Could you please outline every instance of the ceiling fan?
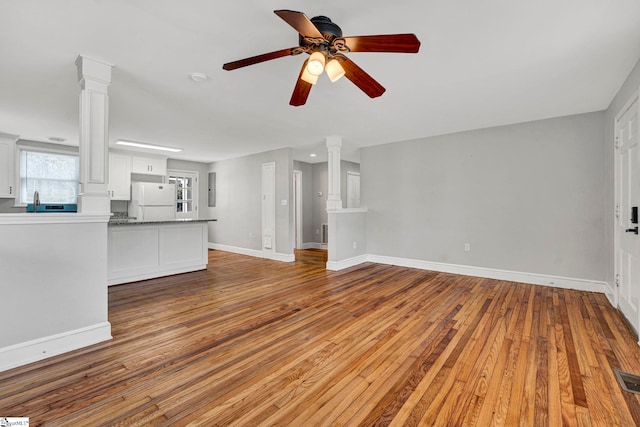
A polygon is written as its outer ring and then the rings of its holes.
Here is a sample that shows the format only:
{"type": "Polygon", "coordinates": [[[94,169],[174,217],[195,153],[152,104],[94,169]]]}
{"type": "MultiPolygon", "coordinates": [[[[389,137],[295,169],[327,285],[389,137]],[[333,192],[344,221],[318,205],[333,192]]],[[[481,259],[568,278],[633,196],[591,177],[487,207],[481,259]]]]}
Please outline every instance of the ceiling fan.
{"type": "Polygon", "coordinates": [[[312,87],[320,76],[325,70],[332,83],[344,76],[352,82],[370,97],[374,98],[382,95],[386,89],[345,55],[345,53],[356,52],[418,53],[420,42],[414,34],[399,34],[356,36],[343,37],[341,28],[325,16],[319,16],[309,19],[304,13],[290,10],[276,10],[275,13],[299,33],[299,46],[280,50],[259,55],[224,64],[223,69],[232,70],[282,57],[306,53],[311,56],[304,62],[290,101],[290,105],[300,106],[305,104],[312,87]]]}

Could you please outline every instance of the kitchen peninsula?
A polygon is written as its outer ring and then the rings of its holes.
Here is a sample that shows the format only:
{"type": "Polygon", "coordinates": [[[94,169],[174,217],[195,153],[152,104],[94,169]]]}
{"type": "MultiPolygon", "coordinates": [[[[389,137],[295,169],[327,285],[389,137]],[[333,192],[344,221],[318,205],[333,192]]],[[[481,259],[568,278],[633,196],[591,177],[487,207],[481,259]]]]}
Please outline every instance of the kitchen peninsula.
{"type": "Polygon", "coordinates": [[[213,219],[183,219],[152,221],[139,221],[128,219],[114,219],[109,221],[108,234],[108,260],[107,281],[108,285],[112,285],[170,275],[206,269],[208,261],[208,231],[207,222],[217,220],[213,219]]]}

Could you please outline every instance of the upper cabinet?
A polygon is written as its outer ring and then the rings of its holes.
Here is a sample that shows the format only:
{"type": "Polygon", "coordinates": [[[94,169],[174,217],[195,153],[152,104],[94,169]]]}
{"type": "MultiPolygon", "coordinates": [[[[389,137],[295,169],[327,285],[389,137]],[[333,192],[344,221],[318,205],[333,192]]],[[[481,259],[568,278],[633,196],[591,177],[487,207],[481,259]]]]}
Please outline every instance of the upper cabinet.
{"type": "Polygon", "coordinates": [[[109,176],[108,193],[111,200],[130,200],[131,196],[131,170],[132,160],[131,155],[115,153],[109,153],[109,176]]]}
{"type": "Polygon", "coordinates": [[[135,155],[133,155],[132,160],[132,168],[131,172],[139,174],[162,175],[167,175],[167,158],[135,155]]]}
{"type": "Polygon", "coordinates": [[[15,146],[17,138],[12,135],[0,134],[0,198],[15,198],[15,159],[14,155],[15,151],[15,146]]]}

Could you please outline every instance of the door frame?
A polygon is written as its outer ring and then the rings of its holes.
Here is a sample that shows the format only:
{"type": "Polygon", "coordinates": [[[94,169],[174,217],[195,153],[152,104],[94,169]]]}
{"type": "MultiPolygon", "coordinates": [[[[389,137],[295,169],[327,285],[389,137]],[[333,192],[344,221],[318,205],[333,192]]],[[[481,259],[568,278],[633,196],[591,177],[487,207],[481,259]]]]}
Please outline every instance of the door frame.
{"type": "Polygon", "coordinates": [[[261,249],[263,253],[276,253],[276,207],[275,203],[276,195],[276,162],[268,162],[261,165],[262,187],[261,195],[262,209],[262,228],[261,233],[262,237],[261,242],[261,249]],[[273,192],[271,199],[267,200],[265,189],[269,186],[273,192]],[[267,224],[269,218],[268,211],[270,211],[273,224],[267,224]],[[268,169],[272,167],[274,171],[271,173],[267,173],[268,169]],[[270,242],[266,241],[270,238],[270,242]]]}
{"type": "MultiPolygon", "coordinates": [[[[620,201],[619,197],[620,188],[618,176],[621,168],[618,151],[618,144],[619,136],[618,123],[631,106],[636,102],[636,109],[640,110],[640,87],[631,94],[631,95],[622,107],[618,111],[614,120],[614,142],[613,146],[614,154],[614,213],[613,217],[614,241],[614,281],[613,288],[610,287],[614,299],[613,304],[623,316],[635,332],[636,334],[640,333],[640,319],[628,319],[625,314],[620,308],[620,296],[621,288],[619,284],[620,273],[620,264],[619,247],[621,244],[621,234],[618,222],[620,215],[628,215],[629,213],[620,211],[620,201]]],[[[640,122],[638,125],[640,131],[640,122]]]]}
{"type": "Polygon", "coordinates": [[[302,214],[303,216],[302,207],[302,171],[294,170],[293,172],[294,192],[293,190],[294,202],[294,217],[295,239],[295,249],[302,249],[303,245],[302,214]]]}

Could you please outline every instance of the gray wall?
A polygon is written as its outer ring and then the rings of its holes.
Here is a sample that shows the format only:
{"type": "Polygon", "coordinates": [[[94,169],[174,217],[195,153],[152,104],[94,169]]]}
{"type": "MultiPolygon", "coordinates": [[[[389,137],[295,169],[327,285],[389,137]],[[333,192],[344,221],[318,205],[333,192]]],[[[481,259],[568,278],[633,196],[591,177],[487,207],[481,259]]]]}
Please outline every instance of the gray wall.
{"type": "Polygon", "coordinates": [[[370,208],[367,220],[367,247],[370,254],[594,280],[605,280],[605,189],[603,153],[604,129],[604,111],[459,133],[361,149],[362,205],[370,208]],[[464,252],[465,243],[471,243],[471,252],[464,252]]]}
{"type": "Polygon", "coordinates": [[[367,254],[366,224],[367,212],[333,212],[328,214],[328,225],[331,238],[328,243],[328,261],[333,262],[337,262],[360,256],[367,254]]]}
{"type": "Polygon", "coordinates": [[[208,170],[216,173],[216,207],[207,208],[207,217],[215,218],[219,220],[209,224],[209,242],[241,248],[257,250],[261,250],[261,223],[262,163],[276,162],[276,253],[292,255],[294,240],[292,213],[292,192],[293,154],[292,149],[286,148],[212,163],[208,170]],[[286,207],[281,204],[282,200],[288,201],[286,207]]]}
{"type": "Polygon", "coordinates": [[[614,98],[606,111],[605,128],[605,139],[603,155],[606,167],[605,172],[605,187],[607,191],[606,196],[605,211],[606,277],[607,282],[611,284],[615,282],[614,277],[615,274],[614,263],[615,254],[614,249],[614,213],[615,199],[614,188],[615,184],[614,175],[614,158],[615,120],[616,116],[632,95],[636,91],[640,88],[640,62],[639,60],[614,98]]]}

